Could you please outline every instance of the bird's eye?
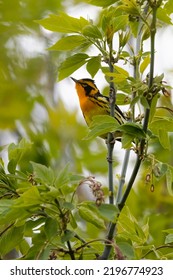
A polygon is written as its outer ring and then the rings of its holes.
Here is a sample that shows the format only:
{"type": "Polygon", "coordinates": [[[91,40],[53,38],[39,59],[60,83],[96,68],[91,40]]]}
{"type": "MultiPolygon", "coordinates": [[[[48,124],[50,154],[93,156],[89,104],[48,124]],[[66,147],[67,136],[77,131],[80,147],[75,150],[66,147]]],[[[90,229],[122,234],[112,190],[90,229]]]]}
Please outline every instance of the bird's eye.
{"type": "Polygon", "coordinates": [[[86,84],[82,84],[82,86],[86,88],[88,85],[86,84]]]}

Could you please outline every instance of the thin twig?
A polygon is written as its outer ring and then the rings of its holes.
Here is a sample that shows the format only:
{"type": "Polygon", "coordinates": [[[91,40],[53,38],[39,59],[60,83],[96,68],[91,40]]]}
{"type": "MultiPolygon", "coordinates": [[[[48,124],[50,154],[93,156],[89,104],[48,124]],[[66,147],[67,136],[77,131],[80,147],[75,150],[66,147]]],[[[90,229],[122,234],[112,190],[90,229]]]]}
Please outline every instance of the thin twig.
{"type": "MultiPolygon", "coordinates": [[[[107,142],[107,146],[108,154],[107,159],[108,163],[108,167],[109,193],[109,202],[110,204],[114,204],[113,185],[113,154],[114,146],[115,142],[114,137],[112,133],[108,133],[107,142]]],[[[110,116],[114,117],[115,115],[115,111],[116,93],[115,87],[112,76],[110,79],[110,90],[109,94],[110,106],[110,116]]],[[[114,71],[112,62],[113,58],[112,53],[113,46],[112,45],[112,39],[111,42],[109,44],[109,67],[111,74],[114,71]]]]}

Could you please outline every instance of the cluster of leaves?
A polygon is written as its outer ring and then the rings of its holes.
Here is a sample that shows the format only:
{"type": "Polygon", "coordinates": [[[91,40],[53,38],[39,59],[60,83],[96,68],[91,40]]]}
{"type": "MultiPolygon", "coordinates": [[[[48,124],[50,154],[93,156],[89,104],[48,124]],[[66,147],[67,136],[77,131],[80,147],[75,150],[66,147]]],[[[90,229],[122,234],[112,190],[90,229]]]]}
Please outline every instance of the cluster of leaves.
{"type": "MultiPolygon", "coordinates": [[[[0,174],[0,195],[1,199],[0,214],[0,225],[1,229],[0,236],[0,254],[3,259],[10,251],[15,249],[21,256],[22,259],[96,259],[102,252],[105,240],[103,236],[106,230],[106,226],[108,222],[115,222],[117,209],[114,205],[103,203],[98,207],[94,201],[85,201],[80,202],[77,195],[77,190],[79,185],[83,180],[81,176],[70,173],[68,166],[56,172],[51,168],[31,161],[32,169],[33,173],[19,171],[17,168],[25,159],[25,155],[32,146],[26,140],[22,140],[18,145],[11,144],[9,147],[9,155],[8,174],[5,170],[1,161],[0,174]]],[[[151,238],[148,220],[141,227],[141,222],[137,221],[129,209],[125,207],[118,222],[118,236],[115,244],[112,244],[114,248],[112,257],[116,254],[116,258],[140,259],[145,255],[155,252],[154,258],[161,258],[163,254],[157,250],[153,243],[148,241],[151,238]]],[[[172,230],[169,229],[165,238],[165,247],[171,248],[172,238],[172,230]]],[[[170,258],[173,256],[169,253],[163,256],[170,258]]],[[[134,200],[134,192],[131,199],[134,200]]]]}
{"type": "MultiPolygon", "coordinates": [[[[93,78],[100,69],[101,69],[107,80],[111,77],[117,88],[117,104],[130,104],[130,109],[136,106],[140,106],[142,114],[144,108],[150,108],[149,131],[145,133],[140,123],[130,123],[119,126],[112,117],[96,117],[93,122],[90,132],[86,139],[91,139],[102,134],[118,130],[122,131],[124,134],[122,141],[123,148],[127,149],[131,147],[131,143],[136,139],[148,138],[148,140],[159,142],[166,149],[171,149],[168,132],[173,132],[173,121],[172,116],[156,115],[156,107],[160,93],[168,93],[166,87],[162,84],[163,74],[155,77],[151,86],[148,81],[149,77],[142,78],[146,72],[150,63],[151,56],[150,52],[143,52],[143,42],[150,37],[151,23],[151,9],[157,7],[157,20],[160,26],[167,24],[171,24],[170,14],[172,13],[171,1],[164,2],[160,1],[145,1],[124,0],[120,1],[86,1],[87,3],[105,8],[101,15],[98,24],[94,24],[92,20],[88,20],[82,17],[78,18],[72,17],[64,13],[60,13],[57,15],[51,15],[47,18],[36,21],[47,29],[56,32],[66,34],[48,49],[59,51],[69,51],[73,54],[60,64],[58,75],[59,80],[64,79],[85,64],[88,72],[93,78]],[[116,33],[117,40],[112,59],[114,69],[113,73],[109,71],[109,67],[104,66],[109,62],[110,43],[116,33]],[[129,72],[115,63],[122,60],[127,66],[133,65],[137,72],[136,77],[131,76],[129,72]],[[132,44],[129,49],[126,48],[129,43],[132,37],[139,40],[139,28],[140,30],[140,42],[141,46],[136,54],[132,44]],[[91,46],[96,48],[97,52],[97,56],[90,56],[86,50],[91,46]],[[146,2],[149,2],[150,8],[145,9],[146,2]]],[[[170,166],[168,175],[172,174],[170,166]]],[[[168,188],[170,189],[170,183],[168,188]]]]}
{"type": "MultiPolygon", "coordinates": [[[[35,162],[31,162],[33,173],[19,171],[16,167],[21,165],[23,160],[31,147],[30,143],[23,139],[18,145],[12,144],[9,147],[9,154],[8,173],[5,172],[2,161],[0,169],[0,194],[1,200],[0,215],[1,219],[0,226],[1,226],[0,253],[2,258],[14,248],[20,253],[23,259],[38,259],[57,258],[92,258],[100,253],[96,245],[90,246],[81,235],[84,226],[87,227],[86,223],[93,225],[101,231],[106,229],[105,223],[115,219],[115,214],[116,208],[107,204],[103,204],[98,207],[94,201],[86,202],[88,201],[78,202],[76,192],[79,184],[82,178],[81,176],[70,173],[68,165],[64,168],[56,173],[50,168],[35,162]],[[72,248],[69,242],[75,243],[72,248]],[[77,222],[83,223],[82,227],[77,222]]],[[[98,243],[96,238],[92,243],[98,243]]],[[[88,233],[92,234],[89,229],[88,233]]]]}

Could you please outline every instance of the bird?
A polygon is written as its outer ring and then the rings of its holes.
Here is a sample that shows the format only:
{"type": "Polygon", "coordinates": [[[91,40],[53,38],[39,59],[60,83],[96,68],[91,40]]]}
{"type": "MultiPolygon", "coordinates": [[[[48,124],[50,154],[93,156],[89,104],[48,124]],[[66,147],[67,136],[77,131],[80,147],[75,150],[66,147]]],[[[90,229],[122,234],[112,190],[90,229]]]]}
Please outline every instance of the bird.
{"type": "MultiPolygon", "coordinates": [[[[90,127],[91,124],[93,120],[93,117],[99,115],[110,115],[110,104],[109,97],[107,96],[102,95],[96,85],[94,80],[89,78],[83,78],[78,80],[72,77],[71,78],[75,83],[76,92],[77,92],[79,100],[80,106],[82,112],[87,125],[90,127]]],[[[125,123],[127,121],[125,116],[119,107],[115,104],[115,118],[120,125],[125,123]]],[[[117,132],[114,133],[114,138],[120,141],[121,137],[121,133],[117,131],[117,132]]],[[[105,135],[104,135],[99,136],[106,139],[107,138],[107,134],[105,135]]]]}

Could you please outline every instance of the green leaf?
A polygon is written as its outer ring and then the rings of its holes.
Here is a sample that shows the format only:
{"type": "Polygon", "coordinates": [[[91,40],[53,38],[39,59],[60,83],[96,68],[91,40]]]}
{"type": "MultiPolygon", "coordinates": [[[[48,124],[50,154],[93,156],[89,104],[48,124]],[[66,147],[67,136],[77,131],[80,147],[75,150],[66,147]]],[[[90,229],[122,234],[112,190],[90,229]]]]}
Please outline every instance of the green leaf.
{"type": "Polygon", "coordinates": [[[56,220],[49,217],[48,217],[45,222],[44,229],[46,235],[48,239],[49,240],[50,240],[57,234],[58,226],[58,225],[56,220]]]}
{"type": "Polygon", "coordinates": [[[118,129],[118,130],[133,136],[135,138],[146,138],[146,135],[141,125],[136,123],[127,122],[127,123],[121,125],[118,129]]]}
{"type": "Polygon", "coordinates": [[[112,132],[116,131],[119,126],[118,122],[112,117],[108,115],[99,115],[94,117],[93,116],[93,120],[91,124],[90,129],[91,129],[88,134],[84,139],[86,140],[95,138],[96,137],[101,135],[102,136],[108,133],[108,132],[112,132]]]}
{"type": "Polygon", "coordinates": [[[149,104],[147,98],[144,96],[140,96],[140,101],[142,105],[144,108],[148,108],[149,110],[149,104]]]}
{"type": "Polygon", "coordinates": [[[124,4],[122,5],[120,5],[119,8],[131,15],[140,15],[140,11],[139,7],[140,7],[138,3],[137,5],[137,1],[133,0],[124,0],[120,1],[124,4]]]}
{"type": "Polygon", "coordinates": [[[89,24],[89,22],[81,16],[78,20],[78,18],[72,17],[64,13],[59,13],[61,14],[57,15],[52,14],[48,16],[50,17],[43,19],[35,21],[47,29],[55,32],[70,33],[79,33],[84,27],[85,26],[89,24]]]}
{"type": "Polygon", "coordinates": [[[148,66],[150,62],[150,55],[149,55],[145,57],[140,65],[140,71],[143,75],[143,73],[146,69],[148,66]]]}
{"type": "Polygon", "coordinates": [[[65,185],[69,183],[70,178],[69,169],[69,164],[68,164],[61,170],[60,170],[58,175],[55,181],[55,186],[58,188],[60,188],[65,185]]]}
{"type": "Polygon", "coordinates": [[[9,145],[8,150],[9,163],[8,164],[8,171],[12,174],[14,174],[16,169],[17,164],[21,161],[22,157],[31,149],[31,143],[27,141],[27,140],[23,138],[17,145],[13,143],[9,145]]]}
{"type": "Polygon", "coordinates": [[[139,22],[131,20],[129,20],[129,26],[132,33],[135,38],[137,38],[139,29],[139,22]]]}
{"type": "Polygon", "coordinates": [[[101,7],[105,7],[104,8],[109,6],[115,3],[116,2],[118,2],[118,0],[105,0],[107,1],[103,0],[84,0],[84,2],[87,2],[89,4],[101,7]]]}
{"type": "Polygon", "coordinates": [[[61,240],[63,243],[68,241],[72,239],[74,237],[75,233],[73,231],[67,230],[63,233],[65,234],[61,237],[61,240]]]}
{"type": "Polygon", "coordinates": [[[156,94],[152,100],[150,108],[150,115],[149,122],[150,124],[153,119],[156,111],[157,101],[158,103],[158,97],[156,94]]]}
{"type": "Polygon", "coordinates": [[[82,34],[85,36],[90,37],[96,39],[102,39],[102,35],[100,31],[97,26],[93,25],[88,25],[84,27],[82,31],[82,34]]]}
{"type": "Polygon", "coordinates": [[[15,247],[21,243],[23,238],[24,226],[18,227],[14,227],[14,226],[12,227],[6,231],[5,232],[5,233],[1,235],[0,242],[0,254],[3,256],[12,250],[16,248],[15,247]]]}
{"type": "Polygon", "coordinates": [[[164,8],[165,10],[166,8],[167,14],[171,15],[169,14],[173,13],[173,9],[172,0],[167,0],[169,1],[166,1],[164,8]]]}
{"type": "Polygon", "coordinates": [[[115,65],[114,64],[114,69],[117,73],[121,74],[126,78],[128,78],[129,77],[129,73],[123,68],[119,66],[115,65]]]}
{"type": "Polygon", "coordinates": [[[104,221],[101,214],[99,212],[97,206],[89,202],[83,202],[85,203],[81,203],[78,208],[79,216],[80,214],[81,218],[90,223],[94,225],[98,228],[103,229],[105,229],[105,226],[104,221]]]}
{"type": "Polygon", "coordinates": [[[173,243],[173,234],[168,234],[165,239],[165,244],[173,243]]]}
{"type": "Polygon", "coordinates": [[[128,15],[122,15],[118,16],[112,19],[113,31],[114,33],[120,30],[124,30],[126,27],[128,23],[128,15]]]}
{"type": "Polygon", "coordinates": [[[110,221],[114,223],[115,223],[117,219],[117,215],[119,212],[118,208],[114,205],[108,204],[101,204],[98,208],[98,210],[102,216],[106,221],[110,221]]]}
{"type": "Polygon", "coordinates": [[[173,132],[173,118],[164,117],[160,118],[162,117],[155,117],[153,121],[150,123],[150,127],[154,132],[158,132],[159,130],[166,129],[168,131],[173,132]]]}
{"type": "MultiPolygon", "coordinates": [[[[140,245],[146,242],[146,241],[148,237],[148,232],[142,228],[138,223],[134,216],[132,215],[129,208],[127,207],[125,207],[121,213],[119,217],[118,224],[118,229],[119,235],[127,240],[131,239],[130,240],[135,242],[140,245]]],[[[144,228],[146,228],[146,225],[144,225],[144,228]]]]}
{"type": "Polygon", "coordinates": [[[113,81],[116,83],[120,83],[121,82],[126,81],[129,76],[129,73],[124,69],[116,65],[114,65],[114,68],[115,72],[113,73],[108,72],[104,74],[108,77],[113,77],[113,81]]]}
{"type": "Polygon", "coordinates": [[[117,242],[117,244],[119,248],[123,255],[127,257],[127,259],[132,260],[135,258],[134,247],[130,244],[126,242],[117,242]]]}
{"type": "Polygon", "coordinates": [[[75,218],[72,214],[71,212],[70,219],[70,224],[73,229],[76,229],[78,226],[75,218]]]}
{"type": "Polygon", "coordinates": [[[78,35],[72,35],[70,36],[69,36],[62,38],[58,41],[52,46],[49,49],[49,50],[62,51],[72,50],[76,48],[81,46],[82,45],[87,43],[89,41],[87,40],[82,36],[78,35]]]}
{"type": "Polygon", "coordinates": [[[25,237],[32,237],[34,234],[34,229],[37,228],[37,229],[41,227],[45,222],[45,218],[41,217],[43,218],[38,218],[35,220],[33,220],[29,219],[25,221],[25,237]]]}
{"type": "Polygon", "coordinates": [[[31,162],[33,169],[34,177],[35,175],[36,180],[44,184],[53,185],[55,178],[53,170],[49,167],[47,167],[44,165],[38,163],[32,162],[31,162]]]}
{"type": "Polygon", "coordinates": [[[19,249],[22,255],[26,255],[29,249],[30,249],[30,245],[28,243],[24,238],[18,246],[19,246],[19,249]]]}
{"type": "Polygon", "coordinates": [[[86,67],[87,70],[90,74],[92,78],[94,77],[100,68],[101,64],[101,56],[95,56],[88,60],[86,67]]]}
{"type": "Polygon", "coordinates": [[[153,121],[150,123],[149,127],[152,131],[153,133],[159,137],[159,140],[162,146],[166,149],[170,149],[170,145],[168,137],[168,132],[173,132],[173,118],[163,117],[154,117],[153,121]]]}
{"type": "Polygon", "coordinates": [[[165,8],[159,7],[157,11],[157,18],[167,24],[168,24],[172,25],[171,16],[170,18],[165,8]]]}
{"type": "Polygon", "coordinates": [[[42,199],[39,192],[37,187],[35,186],[33,186],[25,192],[16,200],[14,205],[13,206],[14,208],[18,207],[22,207],[24,208],[36,205],[38,206],[42,203],[42,199]]]}
{"type": "Polygon", "coordinates": [[[130,149],[132,147],[132,143],[134,139],[134,136],[128,134],[124,134],[122,137],[121,141],[122,145],[122,148],[126,149],[130,149]]]}
{"type": "Polygon", "coordinates": [[[88,61],[86,60],[90,57],[86,54],[82,53],[79,53],[74,55],[70,57],[69,57],[60,65],[59,70],[59,81],[69,76],[75,71],[78,69],[88,61]]]}
{"type": "Polygon", "coordinates": [[[167,129],[163,129],[158,131],[158,135],[160,143],[164,149],[172,150],[171,149],[171,148],[169,136],[167,131],[165,130],[167,129]]]}
{"type": "Polygon", "coordinates": [[[126,105],[130,103],[131,99],[129,96],[129,95],[122,93],[117,93],[116,100],[116,104],[119,105],[126,105]]]}

